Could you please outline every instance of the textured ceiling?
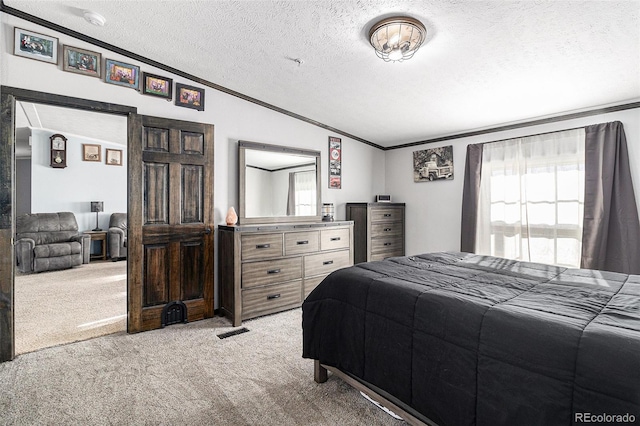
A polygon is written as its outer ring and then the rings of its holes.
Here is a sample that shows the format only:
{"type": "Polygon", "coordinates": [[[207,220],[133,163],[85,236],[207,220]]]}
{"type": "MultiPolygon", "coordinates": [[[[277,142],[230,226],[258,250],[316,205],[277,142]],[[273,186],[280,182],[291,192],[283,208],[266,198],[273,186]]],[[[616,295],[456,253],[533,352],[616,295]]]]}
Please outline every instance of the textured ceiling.
{"type": "Polygon", "coordinates": [[[328,1],[121,1],[3,0],[6,5],[101,40],[275,106],[386,147],[596,107],[640,100],[640,0],[610,1],[328,1]],[[423,21],[428,30],[427,40],[412,60],[401,63],[386,63],[376,57],[366,38],[369,28],[379,19],[395,14],[408,15],[423,21]],[[84,9],[101,13],[108,22],[101,28],[90,25],[81,16],[84,9]],[[291,59],[301,59],[301,65],[291,59]]]}

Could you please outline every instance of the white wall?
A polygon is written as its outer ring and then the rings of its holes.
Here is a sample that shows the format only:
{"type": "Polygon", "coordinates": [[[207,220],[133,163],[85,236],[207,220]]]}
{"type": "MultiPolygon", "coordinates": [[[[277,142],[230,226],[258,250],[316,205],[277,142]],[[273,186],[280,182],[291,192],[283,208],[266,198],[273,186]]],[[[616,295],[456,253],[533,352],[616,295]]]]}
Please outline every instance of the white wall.
{"type": "Polygon", "coordinates": [[[273,184],[273,177],[272,173],[266,170],[254,168],[247,168],[245,174],[245,180],[252,183],[247,186],[245,197],[247,201],[245,207],[245,213],[246,217],[261,217],[273,215],[273,196],[272,192],[273,184]]]}
{"type": "Polygon", "coordinates": [[[437,251],[460,249],[461,216],[462,196],[466,150],[468,144],[487,142],[613,121],[622,121],[625,130],[630,158],[630,164],[636,197],[640,210],[640,108],[542,125],[523,128],[442,142],[386,151],[386,164],[385,191],[393,196],[394,201],[406,203],[406,251],[408,255],[437,251]],[[415,151],[453,144],[454,158],[454,179],[430,182],[413,183],[412,154],[415,151]]]}
{"type": "MultiPolygon", "coordinates": [[[[90,211],[90,201],[104,201],[104,212],[97,215],[100,229],[107,230],[111,212],[127,212],[127,155],[123,149],[123,166],[105,165],[105,148],[122,149],[122,146],[103,141],[88,139],[69,134],[64,134],[67,139],[67,168],[50,168],[50,136],[58,132],[33,129],[32,134],[31,187],[31,212],[36,213],[69,211],[75,214],[80,232],[93,229],[96,225],[96,214],[90,211]],[[82,161],[82,147],[85,143],[101,145],[101,162],[82,161]]],[[[126,132],[126,118],[122,117],[122,125],[126,132]]]]}

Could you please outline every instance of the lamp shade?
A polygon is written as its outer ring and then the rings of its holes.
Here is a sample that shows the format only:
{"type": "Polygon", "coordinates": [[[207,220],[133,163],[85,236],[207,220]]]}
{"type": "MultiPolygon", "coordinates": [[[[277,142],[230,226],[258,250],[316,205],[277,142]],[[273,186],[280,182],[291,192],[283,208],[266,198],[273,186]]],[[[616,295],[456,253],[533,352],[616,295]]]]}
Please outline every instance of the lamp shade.
{"type": "Polygon", "coordinates": [[[391,17],[383,20],[373,25],[369,33],[369,39],[376,52],[377,56],[387,62],[400,62],[411,58],[423,43],[426,37],[426,29],[422,23],[415,19],[407,17],[391,17]]]}
{"type": "Polygon", "coordinates": [[[91,204],[91,212],[103,212],[103,202],[101,201],[92,201],[91,204]]]}

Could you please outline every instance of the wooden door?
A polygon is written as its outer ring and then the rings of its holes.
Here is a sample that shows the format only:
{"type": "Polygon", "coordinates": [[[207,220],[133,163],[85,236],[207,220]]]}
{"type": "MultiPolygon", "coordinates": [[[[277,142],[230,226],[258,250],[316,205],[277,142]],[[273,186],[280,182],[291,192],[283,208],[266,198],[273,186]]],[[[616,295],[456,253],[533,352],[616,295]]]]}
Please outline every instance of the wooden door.
{"type": "Polygon", "coordinates": [[[213,227],[214,129],[212,125],[145,116],[133,114],[129,149],[128,274],[128,332],[144,331],[161,327],[163,309],[174,302],[185,307],[189,322],[213,316],[214,307],[213,292],[214,248],[213,227]]]}

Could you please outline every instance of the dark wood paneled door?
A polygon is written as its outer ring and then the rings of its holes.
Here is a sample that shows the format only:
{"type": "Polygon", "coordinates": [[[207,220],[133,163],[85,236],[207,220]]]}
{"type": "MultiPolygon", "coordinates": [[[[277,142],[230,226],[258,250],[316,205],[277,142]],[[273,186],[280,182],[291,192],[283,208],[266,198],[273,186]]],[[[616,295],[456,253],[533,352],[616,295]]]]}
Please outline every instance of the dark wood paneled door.
{"type": "Polygon", "coordinates": [[[163,308],[174,301],[186,307],[188,322],[213,316],[214,306],[213,294],[214,290],[213,198],[214,160],[214,125],[209,125],[133,114],[134,125],[130,126],[129,167],[128,292],[128,332],[144,331],[161,327],[163,308]]]}

